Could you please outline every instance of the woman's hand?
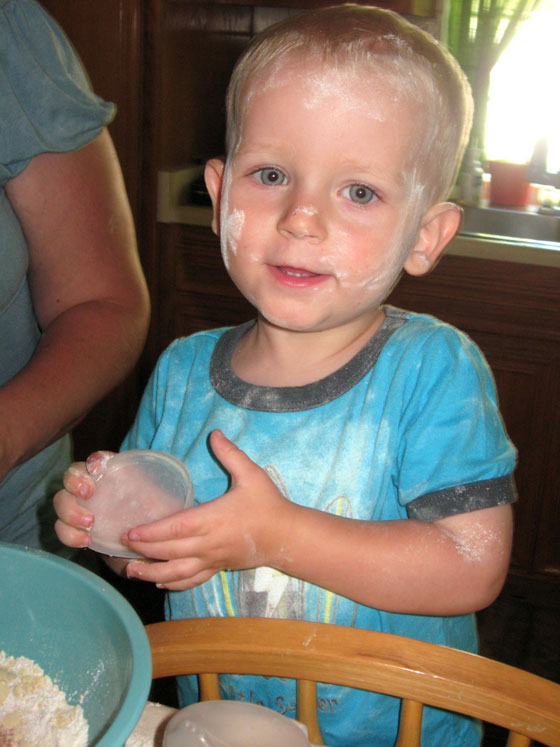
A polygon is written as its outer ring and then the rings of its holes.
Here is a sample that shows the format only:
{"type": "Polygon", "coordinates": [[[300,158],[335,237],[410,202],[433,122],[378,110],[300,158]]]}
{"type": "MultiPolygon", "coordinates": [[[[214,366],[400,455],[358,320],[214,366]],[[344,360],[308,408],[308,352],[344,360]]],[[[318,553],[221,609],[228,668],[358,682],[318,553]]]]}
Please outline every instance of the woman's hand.
{"type": "Polygon", "coordinates": [[[281,538],[285,535],[294,507],[280,492],[263,470],[219,431],[211,433],[211,444],[214,454],[231,475],[231,488],[223,495],[205,504],[188,509],[156,522],[129,530],[122,540],[134,550],[150,558],[165,562],[131,562],[127,568],[128,576],[154,582],[170,590],[183,590],[205,582],[217,572],[224,569],[245,569],[272,564],[281,538]]]}

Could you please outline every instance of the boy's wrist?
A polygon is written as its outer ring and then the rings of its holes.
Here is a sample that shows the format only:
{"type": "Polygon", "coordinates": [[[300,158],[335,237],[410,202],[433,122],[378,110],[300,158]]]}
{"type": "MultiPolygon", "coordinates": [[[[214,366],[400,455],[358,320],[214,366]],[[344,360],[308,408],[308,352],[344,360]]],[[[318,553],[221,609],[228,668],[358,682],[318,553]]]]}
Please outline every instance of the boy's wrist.
{"type": "Polygon", "coordinates": [[[269,532],[270,536],[266,564],[285,574],[302,577],[302,568],[317,539],[317,535],[312,526],[314,519],[320,512],[286,500],[286,504],[280,514],[275,515],[269,526],[269,532]]]}
{"type": "Polygon", "coordinates": [[[297,535],[297,529],[301,520],[302,507],[287,499],[283,499],[283,504],[266,523],[262,546],[265,558],[263,564],[285,573],[290,573],[294,559],[294,550],[297,554],[295,539],[297,535]]]}

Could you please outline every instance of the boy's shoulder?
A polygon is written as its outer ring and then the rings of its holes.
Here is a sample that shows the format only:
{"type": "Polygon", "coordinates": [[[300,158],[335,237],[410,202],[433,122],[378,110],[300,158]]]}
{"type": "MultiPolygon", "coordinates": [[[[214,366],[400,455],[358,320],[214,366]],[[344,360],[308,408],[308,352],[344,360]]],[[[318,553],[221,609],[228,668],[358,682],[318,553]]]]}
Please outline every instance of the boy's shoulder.
{"type": "MultiPolygon", "coordinates": [[[[456,375],[470,374],[476,371],[489,371],[489,366],[482,351],[469,335],[456,327],[429,314],[406,311],[395,309],[396,314],[405,314],[405,320],[388,340],[384,350],[385,355],[394,360],[394,364],[419,370],[427,367],[433,376],[437,377],[445,372],[455,371],[456,375]]],[[[388,313],[389,319],[393,312],[389,308],[388,313]]]]}
{"type": "Polygon", "coordinates": [[[398,323],[397,335],[393,335],[392,340],[411,345],[423,346],[427,345],[472,346],[477,347],[467,334],[447,322],[441,320],[430,314],[407,311],[393,307],[387,306],[385,310],[388,319],[398,323]]]}
{"type": "Polygon", "coordinates": [[[405,312],[406,320],[389,339],[384,349],[382,359],[382,371],[402,381],[407,390],[417,385],[429,389],[434,386],[441,387],[448,385],[456,388],[460,386],[467,390],[473,386],[475,390],[482,384],[490,390],[493,386],[493,374],[484,354],[475,342],[464,332],[450,324],[428,314],[412,312],[405,312]]]}
{"type": "Polygon", "coordinates": [[[198,332],[187,336],[176,338],[161,352],[156,362],[155,370],[159,376],[166,375],[172,371],[186,370],[194,365],[203,367],[208,365],[219,339],[232,327],[222,327],[198,332]]]}
{"type": "Polygon", "coordinates": [[[167,347],[163,354],[170,356],[186,354],[197,351],[213,350],[219,340],[225,332],[233,328],[229,326],[200,331],[187,336],[176,338],[167,347]]]}

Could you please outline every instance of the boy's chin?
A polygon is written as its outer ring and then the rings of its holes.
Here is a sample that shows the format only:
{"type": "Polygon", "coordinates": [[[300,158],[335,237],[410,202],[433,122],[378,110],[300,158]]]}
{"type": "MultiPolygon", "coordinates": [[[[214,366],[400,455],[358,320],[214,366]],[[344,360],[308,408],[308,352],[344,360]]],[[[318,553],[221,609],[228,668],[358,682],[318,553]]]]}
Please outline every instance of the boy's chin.
{"type": "Polygon", "coordinates": [[[280,330],[284,330],[288,332],[301,333],[318,331],[328,328],[329,324],[323,324],[316,320],[312,320],[308,318],[303,319],[286,314],[277,315],[259,310],[258,315],[258,321],[266,326],[280,330]]]}
{"type": "Polygon", "coordinates": [[[289,332],[302,332],[311,331],[309,325],[289,319],[275,317],[258,312],[258,321],[262,324],[275,329],[288,331],[289,332]]]}
{"type": "Polygon", "coordinates": [[[373,325],[377,326],[377,322],[382,311],[382,307],[380,306],[368,313],[357,317],[344,320],[322,319],[299,319],[287,316],[277,317],[267,314],[266,315],[259,311],[258,317],[258,321],[262,324],[270,328],[299,334],[330,333],[336,330],[345,330],[350,331],[353,329],[359,333],[373,325]]]}

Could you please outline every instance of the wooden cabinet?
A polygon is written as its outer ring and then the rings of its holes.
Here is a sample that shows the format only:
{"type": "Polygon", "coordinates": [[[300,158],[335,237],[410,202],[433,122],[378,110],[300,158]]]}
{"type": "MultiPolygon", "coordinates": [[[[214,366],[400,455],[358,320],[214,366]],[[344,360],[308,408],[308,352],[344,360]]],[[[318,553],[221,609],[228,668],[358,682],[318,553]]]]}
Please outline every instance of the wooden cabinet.
{"type": "MultiPolygon", "coordinates": [[[[42,0],[72,38],[99,94],[118,103],[118,115],[111,128],[121,160],[136,219],[142,260],[152,294],[153,316],[148,344],[135,377],[97,409],[78,432],[79,447],[84,454],[97,447],[115,446],[128,426],[142,387],[158,355],[172,338],[206,328],[237,323],[252,317],[252,309],[233,286],[223,267],[218,242],[208,228],[176,224],[157,224],[157,179],[159,170],[179,168],[223,151],[224,124],[223,101],[231,66],[250,36],[264,24],[303,5],[299,0],[283,1],[281,9],[272,2],[234,4],[229,2],[196,3],[178,0],[42,0]]],[[[523,593],[530,594],[538,580],[557,589],[560,578],[560,500],[560,442],[560,308],[558,302],[560,270],[506,262],[446,256],[432,275],[423,279],[404,277],[389,299],[395,305],[431,313],[465,330],[481,347],[493,367],[506,426],[520,453],[517,480],[520,498],[517,508],[512,574],[527,581],[523,593]]],[[[407,0],[387,4],[402,12],[415,9],[407,0]]],[[[422,9],[424,26],[433,22],[433,6],[422,9]]]]}

